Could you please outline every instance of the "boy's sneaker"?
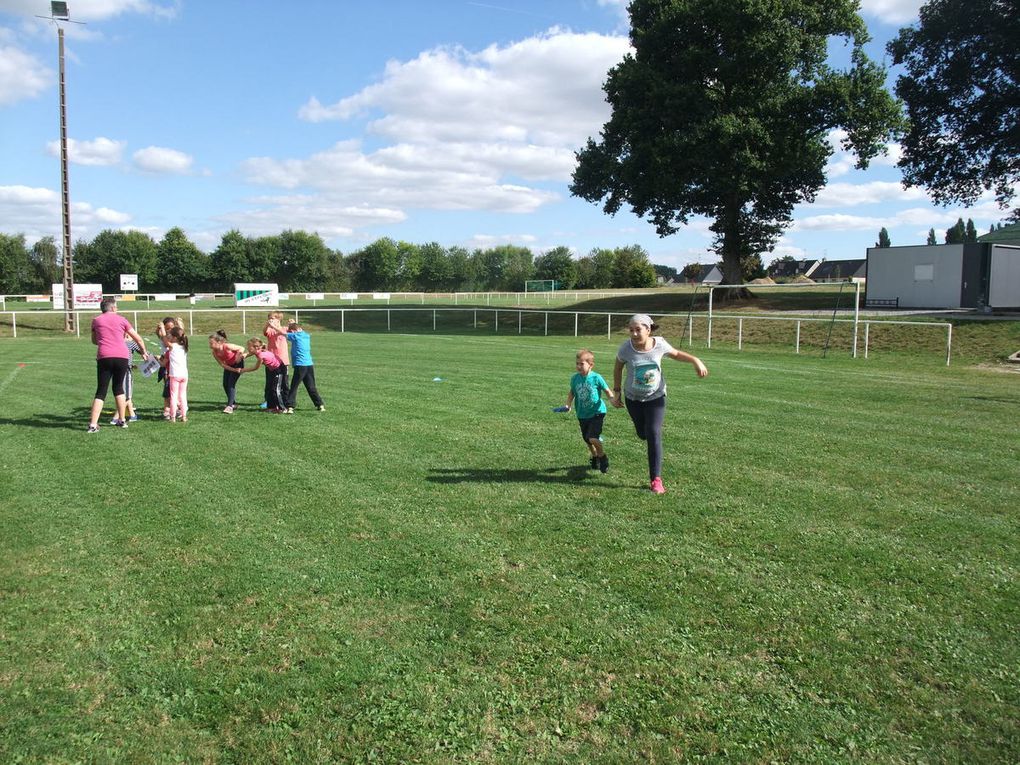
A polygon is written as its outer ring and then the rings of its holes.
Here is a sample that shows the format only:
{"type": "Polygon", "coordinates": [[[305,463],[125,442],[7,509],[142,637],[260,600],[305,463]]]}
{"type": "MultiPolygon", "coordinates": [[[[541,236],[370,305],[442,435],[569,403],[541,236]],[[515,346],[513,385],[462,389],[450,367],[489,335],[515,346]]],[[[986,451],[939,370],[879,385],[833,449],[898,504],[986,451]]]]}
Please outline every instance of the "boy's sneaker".
{"type": "Polygon", "coordinates": [[[650,489],[653,493],[659,495],[667,493],[660,477],[656,477],[656,478],[652,480],[650,485],[650,489]]]}
{"type": "Polygon", "coordinates": [[[317,409],[321,412],[325,412],[326,411],[326,407],[323,405],[319,405],[317,409]]]}
{"type": "Polygon", "coordinates": [[[128,422],[137,422],[140,418],[135,414],[136,415],[132,415],[128,418],[128,422]]]}
{"type": "Polygon", "coordinates": [[[291,407],[287,407],[284,411],[285,414],[294,414],[294,409],[291,407]]]}
{"type": "Polygon", "coordinates": [[[96,433],[99,431],[99,427],[100,426],[96,425],[89,424],[87,429],[87,433],[96,433]]]}
{"type": "Polygon", "coordinates": [[[223,409],[223,413],[231,414],[234,413],[235,407],[230,405],[228,405],[223,409]]]}
{"type": "Polygon", "coordinates": [[[268,407],[268,405],[266,401],[263,401],[259,406],[260,409],[267,409],[268,407]]]}
{"type": "Polygon", "coordinates": [[[125,420],[114,418],[111,420],[111,424],[117,427],[123,428],[127,428],[129,426],[125,420]]]}
{"type": "Polygon", "coordinates": [[[599,467],[599,461],[597,456],[592,456],[590,459],[590,466],[593,470],[594,469],[599,467]]]}
{"type": "Polygon", "coordinates": [[[604,454],[598,458],[598,466],[600,471],[604,474],[608,472],[609,464],[609,460],[607,455],[604,454]]]}

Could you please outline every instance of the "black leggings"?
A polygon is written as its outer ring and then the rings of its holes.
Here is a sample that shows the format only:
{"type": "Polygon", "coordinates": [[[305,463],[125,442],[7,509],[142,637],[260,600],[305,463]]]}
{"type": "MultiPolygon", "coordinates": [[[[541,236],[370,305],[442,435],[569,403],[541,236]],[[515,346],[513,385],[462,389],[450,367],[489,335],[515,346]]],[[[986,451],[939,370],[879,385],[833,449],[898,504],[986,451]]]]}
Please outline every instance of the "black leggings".
{"type": "MultiPolygon", "coordinates": [[[[224,369],[222,382],[224,391],[227,397],[227,405],[233,407],[236,402],[236,388],[237,382],[240,377],[240,373],[234,372],[224,369]]],[[[244,359],[242,358],[238,363],[234,364],[235,367],[244,369],[244,359]]]]}
{"type": "Polygon", "coordinates": [[[113,392],[115,397],[124,395],[124,379],[129,367],[129,358],[114,358],[108,357],[97,359],[97,386],[94,398],[100,400],[105,400],[111,381],[113,385],[113,392]]]}
{"type": "Polygon", "coordinates": [[[323,401],[316,388],[314,373],[314,366],[309,365],[307,366],[292,366],[293,375],[290,381],[289,390],[286,395],[286,408],[293,408],[296,402],[299,387],[302,381],[314,405],[318,407],[323,405],[323,401]]]}
{"type": "Polygon", "coordinates": [[[643,402],[625,398],[625,405],[635,427],[637,436],[647,442],[647,448],[649,472],[649,479],[653,480],[657,477],[661,477],[662,455],[662,431],[666,407],[666,396],[661,396],[657,398],[643,402]]]}
{"type": "Polygon", "coordinates": [[[265,397],[268,409],[284,409],[284,395],[281,385],[286,368],[282,365],[275,370],[263,364],[265,371],[265,397]]]}

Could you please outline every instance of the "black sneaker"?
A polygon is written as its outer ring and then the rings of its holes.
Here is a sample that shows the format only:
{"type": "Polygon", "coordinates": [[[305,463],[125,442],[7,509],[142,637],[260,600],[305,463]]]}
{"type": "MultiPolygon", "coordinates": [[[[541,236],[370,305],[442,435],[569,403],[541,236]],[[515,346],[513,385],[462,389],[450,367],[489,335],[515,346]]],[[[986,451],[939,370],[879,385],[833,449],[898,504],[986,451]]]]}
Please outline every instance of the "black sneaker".
{"type": "Polygon", "coordinates": [[[609,460],[607,455],[603,454],[602,456],[598,458],[598,466],[601,472],[604,474],[608,472],[609,464],[609,460]]]}

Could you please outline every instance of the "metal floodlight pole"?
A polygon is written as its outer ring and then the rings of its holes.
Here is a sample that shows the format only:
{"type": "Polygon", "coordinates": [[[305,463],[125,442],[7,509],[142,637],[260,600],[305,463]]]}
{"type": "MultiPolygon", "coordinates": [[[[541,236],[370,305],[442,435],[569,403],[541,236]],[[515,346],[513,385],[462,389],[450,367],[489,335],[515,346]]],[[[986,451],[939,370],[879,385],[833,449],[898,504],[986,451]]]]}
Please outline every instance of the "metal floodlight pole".
{"type": "Polygon", "coordinates": [[[66,88],[64,42],[64,28],[57,22],[80,23],[70,21],[67,3],[54,0],[51,4],[51,16],[43,17],[57,26],[58,36],[60,151],[61,155],[61,180],[62,202],[63,291],[65,310],[65,331],[75,331],[76,318],[73,309],[73,255],[71,247],[71,233],[66,112],[66,88]]]}
{"type": "Polygon", "coordinates": [[[73,331],[75,318],[73,311],[73,258],[71,246],[71,232],[69,186],[67,137],[64,38],[64,29],[58,25],[59,87],[61,176],[62,198],[63,265],[63,285],[65,312],[65,331],[73,331]]]}

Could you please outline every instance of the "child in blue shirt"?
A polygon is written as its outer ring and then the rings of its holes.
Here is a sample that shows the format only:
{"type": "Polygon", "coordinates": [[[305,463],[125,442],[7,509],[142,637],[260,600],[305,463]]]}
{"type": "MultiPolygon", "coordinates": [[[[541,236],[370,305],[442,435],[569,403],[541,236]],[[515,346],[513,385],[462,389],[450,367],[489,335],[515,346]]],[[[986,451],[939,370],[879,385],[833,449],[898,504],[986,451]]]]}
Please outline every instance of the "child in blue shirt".
{"type": "Polygon", "coordinates": [[[314,406],[320,411],[325,411],[324,403],[316,388],[313,363],[310,347],[310,337],[297,322],[292,321],[288,325],[286,336],[291,345],[291,364],[293,373],[284,405],[286,414],[293,414],[299,385],[303,382],[306,390],[311,398],[314,406]]]}
{"type": "Polygon", "coordinates": [[[607,410],[601,396],[603,390],[607,393],[611,403],[615,404],[614,393],[601,375],[593,371],[594,363],[594,354],[585,348],[576,354],[576,372],[570,379],[570,389],[566,402],[566,412],[574,408],[578,419],[582,436],[590,452],[590,464],[592,468],[598,467],[602,473],[608,472],[609,462],[602,445],[601,436],[604,418],[607,410]]]}

